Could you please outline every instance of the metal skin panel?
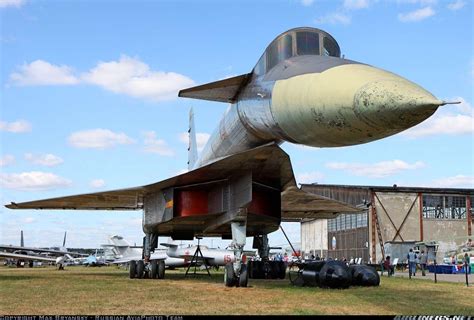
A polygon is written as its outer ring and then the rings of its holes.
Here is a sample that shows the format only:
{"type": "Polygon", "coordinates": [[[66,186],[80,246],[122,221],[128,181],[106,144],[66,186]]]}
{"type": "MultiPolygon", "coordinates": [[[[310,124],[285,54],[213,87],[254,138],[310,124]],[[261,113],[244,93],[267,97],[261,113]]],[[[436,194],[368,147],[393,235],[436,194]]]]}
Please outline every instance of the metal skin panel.
{"type": "Polygon", "coordinates": [[[175,216],[184,217],[189,216],[193,216],[204,215],[208,213],[208,192],[199,190],[181,190],[175,193],[175,216]]]}
{"type": "Polygon", "coordinates": [[[171,220],[173,217],[173,188],[162,190],[156,192],[148,193],[144,198],[143,216],[142,223],[144,229],[151,229],[155,226],[162,222],[171,220]]]}

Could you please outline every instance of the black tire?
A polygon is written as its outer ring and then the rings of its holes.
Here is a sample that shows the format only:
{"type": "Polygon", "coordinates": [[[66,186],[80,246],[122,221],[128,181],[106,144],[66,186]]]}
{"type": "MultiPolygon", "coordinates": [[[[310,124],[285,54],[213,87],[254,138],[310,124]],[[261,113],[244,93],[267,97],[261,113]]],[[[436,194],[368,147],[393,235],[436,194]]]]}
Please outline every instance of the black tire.
{"type": "Polygon", "coordinates": [[[242,264],[241,266],[240,275],[238,281],[238,286],[241,287],[247,287],[248,283],[248,277],[249,279],[247,266],[246,264],[242,264]]]}
{"type": "Polygon", "coordinates": [[[129,275],[130,279],[132,279],[136,278],[137,274],[136,272],[137,266],[137,264],[135,260],[131,260],[129,266],[129,275]]]}
{"type": "Polygon", "coordinates": [[[163,260],[159,260],[157,264],[157,275],[158,279],[164,279],[165,273],[165,261],[163,260]]]}
{"type": "Polygon", "coordinates": [[[30,261],[29,263],[29,267],[32,268],[33,268],[34,264],[33,261],[30,261]]]}
{"type": "Polygon", "coordinates": [[[156,279],[158,275],[158,262],[156,260],[152,260],[151,263],[151,267],[150,278],[152,279],[156,279]]]}
{"type": "Polygon", "coordinates": [[[137,279],[138,277],[139,279],[143,278],[145,269],[144,261],[142,260],[138,260],[140,261],[137,261],[136,271],[137,275],[137,279]]]}
{"type": "Polygon", "coordinates": [[[235,275],[232,262],[225,265],[224,280],[225,286],[230,287],[234,286],[235,284],[235,275]]]}
{"type": "Polygon", "coordinates": [[[285,279],[286,275],[286,270],[287,268],[285,263],[280,263],[280,268],[278,276],[279,279],[285,279]]]}

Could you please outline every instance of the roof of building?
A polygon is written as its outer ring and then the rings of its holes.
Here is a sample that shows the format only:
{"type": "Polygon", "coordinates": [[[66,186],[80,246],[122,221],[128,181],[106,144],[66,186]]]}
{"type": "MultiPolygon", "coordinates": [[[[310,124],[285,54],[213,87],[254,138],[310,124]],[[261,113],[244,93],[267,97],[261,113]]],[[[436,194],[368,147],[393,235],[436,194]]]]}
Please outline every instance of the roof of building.
{"type": "Polygon", "coordinates": [[[420,187],[409,187],[393,185],[394,186],[375,186],[353,185],[322,184],[314,183],[312,184],[300,184],[303,188],[307,187],[311,187],[323,189],[342,189],[351,190],[370,191],[389,192],[412,193],[425,193],[448,194],[459,194],[474,195],[474,189],[470,188],[442,188],[420,187]]]}

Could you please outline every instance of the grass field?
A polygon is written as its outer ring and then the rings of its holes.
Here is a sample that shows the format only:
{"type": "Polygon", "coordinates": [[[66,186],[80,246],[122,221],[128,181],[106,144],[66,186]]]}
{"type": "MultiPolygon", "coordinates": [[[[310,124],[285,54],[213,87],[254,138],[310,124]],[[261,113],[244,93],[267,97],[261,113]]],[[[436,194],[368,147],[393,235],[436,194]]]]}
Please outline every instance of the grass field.
{"type": "Polygon", "coordinates": [[[212,277],[204,276],[184,278],[184,271],[167,271],[165,280],[137,279],[128,279],[128,271],[114,267],[91,268],[81,267],[69,267],[64,271],[58,271],[51,267],[18,269],[2,267],[0,271],[0,314],[178,314],[206,314],[210,315],[245,314],[291,314],[295,315],[320,314],[404,314],[447,314],[474,315],[474,288],[457,283],[435,283],[424,280],[382,277],[380,287],[372,287],[368,288],[354,287],[344,290],[292,287],[287,280],[257,280],[249,279],[249,288],[225,288],[222,273],[213,272],[212,277]]]}

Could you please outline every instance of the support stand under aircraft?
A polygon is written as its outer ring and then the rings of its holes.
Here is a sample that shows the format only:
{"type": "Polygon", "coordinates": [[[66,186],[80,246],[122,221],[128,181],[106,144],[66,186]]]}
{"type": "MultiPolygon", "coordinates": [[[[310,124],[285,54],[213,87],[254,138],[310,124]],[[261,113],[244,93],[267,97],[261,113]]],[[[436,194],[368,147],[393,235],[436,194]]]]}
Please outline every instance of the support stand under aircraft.
{"type": "Polygon", "coordinates": [[[208,276],[212,276],[211,275],[209,271],[209,266],[208,266],[200,247],[200,243],[201,237],[198,237],[198,243],[196,247],[195,251],[188,267],[186,271],[185,276],[187,276],[191,267],[194,266],[194,270],[193,275],[197,275],[196,271],[199,261],[202,261],[208,276]]]}

